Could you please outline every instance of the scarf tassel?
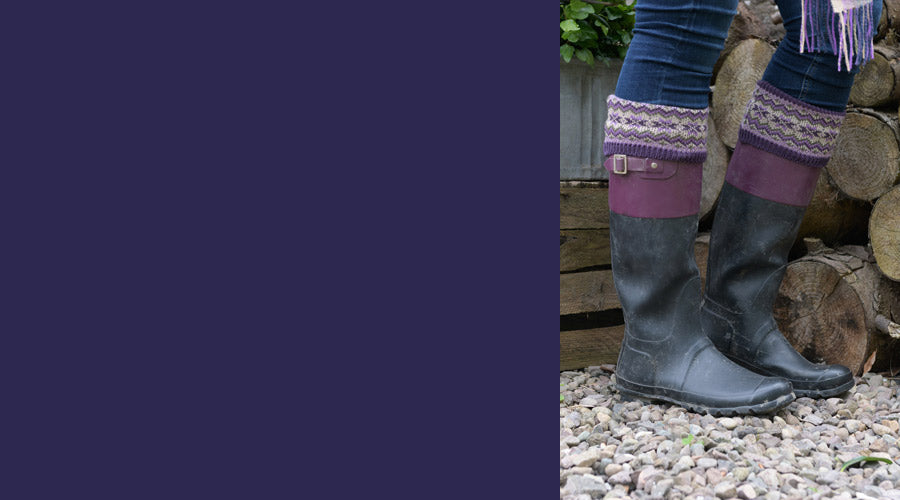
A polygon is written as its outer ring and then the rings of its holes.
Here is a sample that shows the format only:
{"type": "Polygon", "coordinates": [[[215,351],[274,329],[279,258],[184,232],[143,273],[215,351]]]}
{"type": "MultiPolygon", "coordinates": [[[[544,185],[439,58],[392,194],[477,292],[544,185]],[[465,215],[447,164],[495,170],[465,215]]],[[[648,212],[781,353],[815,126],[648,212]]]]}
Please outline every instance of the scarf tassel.
{"type": "Polygon", "coordinates": [[[848,72],[853,65],[860,65],[874,57],[874,48],[872,40],[877,20],[873,20],[873,9],[872,2],[867,0],[801,0],[802,6],[801,37],[800,52],[829,52],[838,55],[838,70],[841,70],[842,62],[848,72]]]}

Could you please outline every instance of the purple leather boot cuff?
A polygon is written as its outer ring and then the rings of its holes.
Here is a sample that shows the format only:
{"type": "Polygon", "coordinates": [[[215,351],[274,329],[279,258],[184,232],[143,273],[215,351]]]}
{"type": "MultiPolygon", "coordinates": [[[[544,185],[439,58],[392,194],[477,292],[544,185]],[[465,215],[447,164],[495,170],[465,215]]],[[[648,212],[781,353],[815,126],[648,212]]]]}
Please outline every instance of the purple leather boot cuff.
{"type": "Polygon", "coordinates": [[[726,174],[726,182],[745,192],[770,201],[806,208],[812,198],[818,178],[823,167],[814,167],[791,161],[749,144],[738,141],[726,174]]]}
{"type": "Polygon", "coordinates": [[[646,218],[675,218],[698,214],[700,205],[702,181],[702,163],[694,163],[669,161],[616,154],[607,158],[604,165],[609,172],[609,207],[611,211],[626,216],[646,218]]]}

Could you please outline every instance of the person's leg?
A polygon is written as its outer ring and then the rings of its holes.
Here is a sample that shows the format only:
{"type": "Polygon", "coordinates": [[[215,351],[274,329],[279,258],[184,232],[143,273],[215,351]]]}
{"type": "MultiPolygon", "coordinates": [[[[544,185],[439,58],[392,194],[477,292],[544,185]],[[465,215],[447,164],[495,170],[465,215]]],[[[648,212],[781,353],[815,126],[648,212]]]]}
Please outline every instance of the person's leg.
{"type": "Polygon", "coordinates": [[[616,387],[624,396],[669,401],[697,411],[707,411],[713,414],[760,413],[777,410],[795,399],[789,383],[784,379],[761,376],[730,362],[703,333],[699,320],[700,280],[693,251],[699,213],[702,167],[706,152],[709,83],[713,66],[721,50],[737,0],[637,0],[636,25],[614,96],[610,96],[604,151],[608,157],[605,164],[610,173],[609,196],[612,265],[615,286],[625,315],[626,330],[617,364],[616,387]]]}
{"type": "MultiPolygon", "coordinates": [[[[704,331],[727,356],[758,373],[783,377],[790,380],[797,396],[828,397],[842,393],[853,386],[852,373],[844,366],[812,364],[796,352],[778,329],[772,316],[774,302],[787,265],[787,258],[822,168],[828,162],[844,115],[844,111],[858,66],[839,67],[839,56],[831,53],[813,52],[800,53],[801,13],[799,0],[777,0],[788,33],[779,46],[749,102],[719,200],[711,236],[707,281],[702,313],[704,331]]],[[[876,21],[882,7],[877,0],[874,12],[876,21]]]]}
{"type": "Polygon", "coordinates": [[[632,39],[614,92],[617,98],[651,104],[658,104],[696,109],[706,108],[708,104],[709,85],[713,67],[724,45],[724,41],[736,10],[737,0],[639,0],[635,6],[636,16],[632,39]]]}

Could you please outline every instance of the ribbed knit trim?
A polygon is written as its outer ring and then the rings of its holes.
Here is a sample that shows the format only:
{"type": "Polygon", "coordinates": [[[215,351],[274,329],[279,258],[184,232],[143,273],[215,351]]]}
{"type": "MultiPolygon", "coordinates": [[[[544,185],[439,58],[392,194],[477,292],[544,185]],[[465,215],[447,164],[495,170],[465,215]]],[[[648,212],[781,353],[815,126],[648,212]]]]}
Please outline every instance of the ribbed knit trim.
{"type": "Polygon", "coordinates": [[[696,109],[636,102],[618,98],[614,94],[607,98],[608,116],[605,126],[604,155],[609,156],[615,154],[621,154],[665,160],[698,163],[705,161],[707,154],[706,148],[708,108],[696,109]]]}
{"type": "Polygon", "coordinates": [[[845,114],[815,106],[795,98],[766,82],[761,80],[754,91],[740,127],[738,138],[743,142],[791,161],[810,166],[823,166],[828,163],[845,114]]]}

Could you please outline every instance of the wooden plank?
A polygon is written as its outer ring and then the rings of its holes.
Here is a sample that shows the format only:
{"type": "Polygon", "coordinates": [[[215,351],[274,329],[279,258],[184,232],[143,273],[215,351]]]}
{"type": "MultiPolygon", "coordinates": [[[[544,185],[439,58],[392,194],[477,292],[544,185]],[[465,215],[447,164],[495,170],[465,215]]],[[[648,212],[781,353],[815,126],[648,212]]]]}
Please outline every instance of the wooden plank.
{"type": "Polygon", "coordinates": [[[608,310],[621,307],[615,289],[611,270],[604,270],[565,274],[560,275],[560,315],[608,310]]]}
{"type": "Polygon", "coordinates": [[[609,225],[608,188],[594,185],[584,185],[576,187],[560,185],[560,229],[607,229],[609,225]]]}
{"type": "Polygon", "coordinates": [[[560,332],[560,371],[570,370],[605,364],[615,364],[624,334],[624,324],[610,327],[584,330],[564,331],[560,332]]]}
{"type": "Polygon", "coordinates": [[[589,229],[585,230],[560,230],[560,272],[571,271],[597,266],[610,265],[610,245],[608,229],[589,229]]]}
{"type": "MultiPolygon", "coordinates": [[[[560,315],[602,311],[611,309],[622,308],[616,293],[611,270],[601,270],[560,274],[560,315]]],[[[699,235],[695,244],[695,258],[701,275],[701,286],[705,285],[709,236],[706,232],[699,235]]]]}

